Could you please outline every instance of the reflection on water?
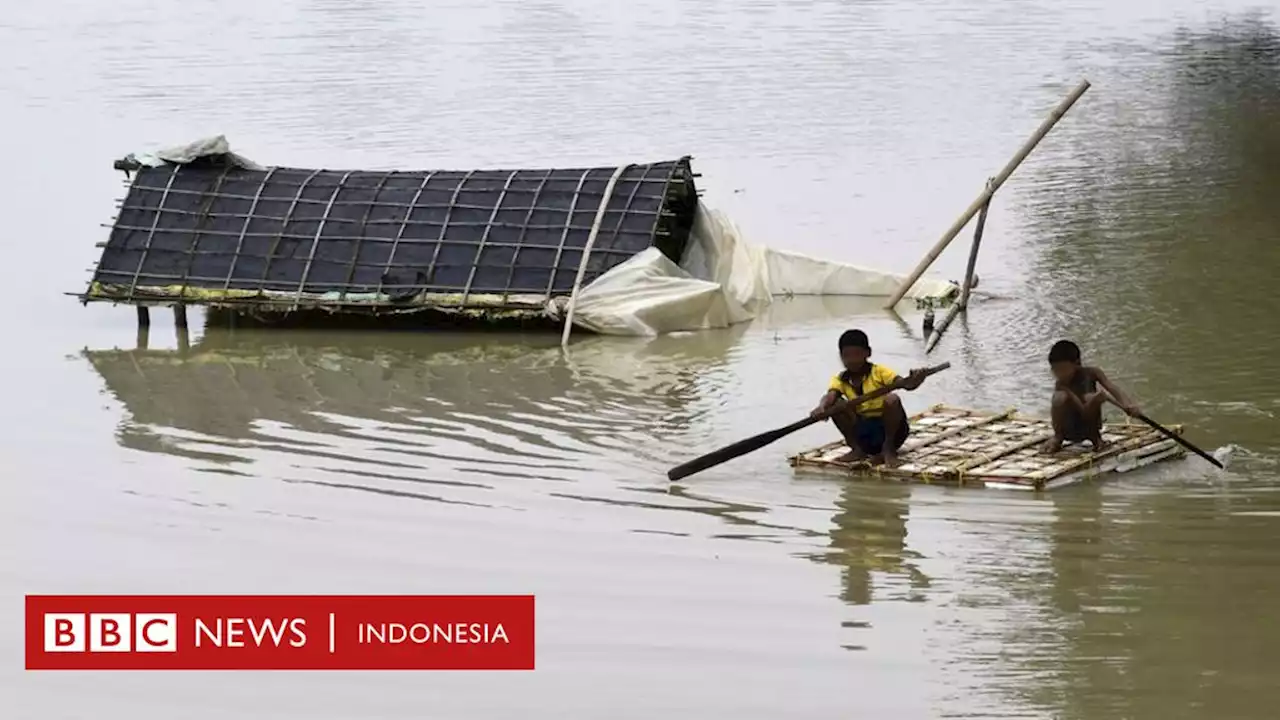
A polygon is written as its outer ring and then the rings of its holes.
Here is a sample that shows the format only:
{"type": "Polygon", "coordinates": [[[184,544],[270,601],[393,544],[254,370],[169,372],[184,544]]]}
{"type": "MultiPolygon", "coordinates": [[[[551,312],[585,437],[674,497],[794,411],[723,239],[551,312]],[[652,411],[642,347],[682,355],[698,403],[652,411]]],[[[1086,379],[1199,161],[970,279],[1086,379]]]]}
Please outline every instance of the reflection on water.
{"type": "MultiPolygon", "coordinates": [[[[910,490],[906,485],[890,484],[872,489],[866,485],[849,483],[843,487],[836,505],[838,511],[832,519],[834,526],[829,532],[830,548],[826,553],[815,555],[814,559],[840,566],[843,580],[840,596],[845,602],[855,605],[869,605],[873,600],[873,575],[899,576],[907,579],[910,590],[923,590],[929,588],[929,580],[907,557],[907,532],[910,490]]],[[[920,600],[924,597],[912,592],[905,599],[920,600]]]]}
{"type": "Polygon", "coordinates": [[[1178,492],[1140,486],[1058,499],[1059,518],[1052,529],[1055,547],[1051,585],[1054,612],[1070,621],[1067,636],[1071,641],[1059,666],[1064,683],[1054,701],[1067,708],[1067,718],[1192,716],[1245,718],[1266,716],[1274,688],[1268,679],[1274,659],[1271,626],[1242,609],[1274,594],[1274,545],[1280,530],[1272,518],[1239,518],[1230,511],[1230,505],[1275,504],[1268,494],[1225,493],[1221,488],[1206,487],[1178,492]]]}
{"type": "Polygon", "coordinates": [[[724,366],[745,326],[724,331],[630,342],[598,338],[576,342],[563,354],[555,338],[538,336],[518,340],[470,335],[287,333],[212,329],[187,350],[86,350],[83,354],[128,413],[118,432],[122,446],[229,464],[252,463],[258,451],[295,453],[299,463],[322,463],[314,469],[343,474],[430,466],[449,476],[528,477],[562,481],[587,473],[614,472],[624,476],[635,464],[664,460],[642,440],[654,431],[680,433],[699,421],[724,383],[724,366]]]}

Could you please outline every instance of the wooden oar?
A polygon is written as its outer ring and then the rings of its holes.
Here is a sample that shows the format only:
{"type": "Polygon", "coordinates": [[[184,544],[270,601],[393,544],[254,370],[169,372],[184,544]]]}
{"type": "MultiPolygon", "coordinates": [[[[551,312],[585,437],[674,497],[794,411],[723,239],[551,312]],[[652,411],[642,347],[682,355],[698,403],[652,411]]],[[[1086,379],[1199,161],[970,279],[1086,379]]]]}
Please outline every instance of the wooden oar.
{"type": "MultiPolygon", "coordinates": [[[[673,468],[668,473],[669,480],[675,481],[759,449],[783,437],[813,424],[827,420],[832,416],[851,407],[900,389],[904,389],[907,378],[900,377],[894,383],[857,397],[853,400],[836,403],[833,407],[815,416],[811,416],[787,426],[742,440],[673,468]]],[[[950,363],[946,362],[936,366],[925,368],[919,375],[923,378],[951,367],[950,363]]]]}
{"type": "MultiPolygon", "coordinates": [[[[1225,469],[1225,465],[1211,455],[1205,452],[1179,435],[1168,429],[1141,413],[1137,413],[1133,416],[1187,449],[1197,454],[1220,469],[1225,469]]],[[[1105,399],[1123,411],[1124,407],[1109,393],[1105,393],[1105,399]]]]}
{"type": "Polygon", "coordinates": [[[1205,452],[1180,436],[1141,413],[1138,413],[1133,416],[1145,423],[1181,445],[1187,449],[1197,454],[1220,469],[1225,469],[1224,465],[1211,455],[1205,452]]]}

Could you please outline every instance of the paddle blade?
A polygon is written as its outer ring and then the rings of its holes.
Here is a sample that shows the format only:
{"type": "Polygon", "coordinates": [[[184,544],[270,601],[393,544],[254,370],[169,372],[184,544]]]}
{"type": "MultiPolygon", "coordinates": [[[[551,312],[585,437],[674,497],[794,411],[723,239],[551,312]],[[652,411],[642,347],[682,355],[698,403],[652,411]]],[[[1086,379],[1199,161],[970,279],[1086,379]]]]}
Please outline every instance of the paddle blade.
{"type": "Polygon", "coordinates": [[[737,442],[697,458],[671,469],[667,474],[670,481],[675,481],[759,449],[794,431],[794,425],[764,433],[737,442]]]}
{"type": "Polygon", "coordinates": [[[1212,457],[1220,463],[1219,468],[1226,469],[1234,455],[1235,446],[1231,445],[1227,445],[1219,448],[1212,453],[1212,457]]]}

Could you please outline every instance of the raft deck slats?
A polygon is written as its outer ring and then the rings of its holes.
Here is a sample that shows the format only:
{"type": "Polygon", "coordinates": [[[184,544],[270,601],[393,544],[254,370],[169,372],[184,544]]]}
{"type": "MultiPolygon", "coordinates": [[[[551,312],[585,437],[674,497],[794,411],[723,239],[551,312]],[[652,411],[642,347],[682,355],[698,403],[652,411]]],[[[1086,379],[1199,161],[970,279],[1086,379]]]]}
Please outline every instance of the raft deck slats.
{"type": "MultiPolygon", "coordinates": [[[[1185,454],[1181,446],[1143,424],[1104,424],[1103,436],[1111,445],[1101,453],[1094,453],[1088,444],[1068,444],[1052,457],[1041,454],[1039,449],[1052,435],[1052,425],[1048,419],[1018,416],[1015,410],[994,414],[938,405],[911,418],[912,434],[899,452],[900,465],[895,468],[872,467],[865,462],[851,463],[838,460],[850,450],[841,440],[790,457],[792,466],[832,469],[859,475],[918,482],[1036,490],[1056,488],[1115,471],[1122,472],[1185,454]]],[[[1181,425],[1169,428],[1181,434],[1181,425]]]]}

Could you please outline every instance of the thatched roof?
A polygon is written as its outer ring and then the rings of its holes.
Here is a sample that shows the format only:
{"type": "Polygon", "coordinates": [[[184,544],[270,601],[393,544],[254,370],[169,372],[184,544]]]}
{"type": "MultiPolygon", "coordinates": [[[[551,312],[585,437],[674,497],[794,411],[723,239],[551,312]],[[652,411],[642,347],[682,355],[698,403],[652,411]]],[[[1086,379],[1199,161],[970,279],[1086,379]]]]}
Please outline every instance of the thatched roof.
{"type": "Polygon", "coordinates": [[[138,168],[83,299],[132,303],[161,301],[281,309],[314,308],[408,311],[435,308],[535,308],[571,293],[588,244],[582,285],[652,245],[680,261],[698,202],[689,158],[616,168],[444,171],[354,171],[246,167],[222,155],[138,168]]]}

